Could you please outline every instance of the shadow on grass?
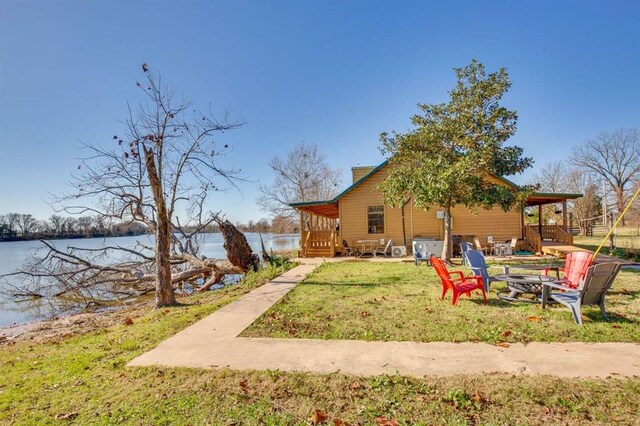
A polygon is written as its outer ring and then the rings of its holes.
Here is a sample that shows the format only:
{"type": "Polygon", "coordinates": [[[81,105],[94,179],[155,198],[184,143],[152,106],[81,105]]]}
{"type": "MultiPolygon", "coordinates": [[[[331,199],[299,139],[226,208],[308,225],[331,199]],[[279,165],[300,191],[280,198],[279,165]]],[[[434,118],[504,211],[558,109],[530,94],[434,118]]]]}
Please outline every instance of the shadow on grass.
{"type": "Polygon", "coordinates": [[[385,276],[385,282],[381,283],[365,282],[336,283],[328,282],[322,282],[308,281],[301,283],[302,285],[315,286],[338,287],[384,287],[396,284],[401,282],[401,278],[393,279],[393,282],[389,282],[389,278],[385,276]]]}
{"type": "Polygon", "coordinates": [[[308,286],[312,286],[335,287],[384,287],[386,284],[366,283],[337,283],[315,282],[305,282],[301,285],[308,286]]]}
{"type": "MultiPolygon", "coordinates": [[[[607,315],[609,319],[607,322],[602,315],[600,311],[597,307],[593,308],[592,306],[590,310],[582,309],[582,315],[595,323],[614,324],[618,323],[625,324],[640,324],[640,321],[631,319],[619,314],[607,312],[607,315]]],[[[566,309],[568,312],[570,310],[566,309]]]]}
{"type": "MultiPolygon", "coordinates": [[[[478,305],[479,305],[504,309],[505,308],[512,308],[514,309],[518,307],[519,302],[508,302],[501,299],[494,295],[493,294],[491,298],[488,294],[487,297],[488,301],[486,305],[482,298],[480,294],[479,297],[473,297],[469,300],[478,305]]],[[[526,303],[526,305],[531,305],[534,303],[526,303]]]]}

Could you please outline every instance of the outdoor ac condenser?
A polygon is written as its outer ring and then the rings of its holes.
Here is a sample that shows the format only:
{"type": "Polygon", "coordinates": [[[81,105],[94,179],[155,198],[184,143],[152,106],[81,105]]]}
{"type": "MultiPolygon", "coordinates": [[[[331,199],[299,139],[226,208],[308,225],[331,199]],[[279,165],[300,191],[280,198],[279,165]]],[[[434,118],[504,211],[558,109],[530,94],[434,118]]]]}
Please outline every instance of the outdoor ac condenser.
{"type": "Polygon", "coordinates": [[[427,258],[431,255],[441,256],[440,255],[442,252],[444,242],[440,240],[431,239],[425,238],[413,238],[413,250],[414,256],[419,253],[418,257],[423,259],[427,258]]]}
{"type": "Polygon", "coordinates": [[[407,255],[407,250],[405,246],[392,246],[392,250],[391,251],[392,257],[403,257],[407,255]]]}

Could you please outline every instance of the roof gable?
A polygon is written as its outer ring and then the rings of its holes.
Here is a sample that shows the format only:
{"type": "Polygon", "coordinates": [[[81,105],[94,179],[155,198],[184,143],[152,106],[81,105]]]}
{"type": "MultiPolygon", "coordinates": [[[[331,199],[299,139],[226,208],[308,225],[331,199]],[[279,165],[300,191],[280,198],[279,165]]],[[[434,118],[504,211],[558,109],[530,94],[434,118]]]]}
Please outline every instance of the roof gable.
{"type": "MultiPolygon", "coordinates": [[[[335,204],[342,198],[358,187],[364,182],[379,171],[388,164],[389,160],[386,160],[374,168],[368,173],[348,187],[343,191],[332,199],[330,200],[324,200],[301,202],[288,204],[290,206],[295,208],[300,207],[328,204],[335,204]]],[[[535,198],[537,195],[544,196],[557,196],[558,198],[573,199],[582,197],[582,194],[559,194],[539,193],[537,192],[531,195],[535,198]]],[[[489,174],[491,176],[507,185],[507,186],[519,190],[520,186],[505,177],[489,174]]]]}

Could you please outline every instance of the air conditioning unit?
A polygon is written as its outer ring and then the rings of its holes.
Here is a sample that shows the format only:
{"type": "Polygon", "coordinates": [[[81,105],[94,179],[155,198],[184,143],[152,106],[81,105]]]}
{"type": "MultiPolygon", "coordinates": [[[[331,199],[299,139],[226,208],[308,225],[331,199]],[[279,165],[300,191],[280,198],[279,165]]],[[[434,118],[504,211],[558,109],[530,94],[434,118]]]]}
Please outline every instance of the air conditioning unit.
{"type": "Polygon", "coordinates": [[[407,250],[405,246],[392,246],[392,250],[391,251],[392,257],[403,257],[407,255],[407,250]]]}
{"type": "Polygon", "coordinates": [[[413,253],[415,257],[417,252],[419,254],[418,258],[427,259],[432,255],[438,256],[442,253],[443,247],[443,241],[439,240],[432,239],[426,238],[413,238],[413,253]]]}

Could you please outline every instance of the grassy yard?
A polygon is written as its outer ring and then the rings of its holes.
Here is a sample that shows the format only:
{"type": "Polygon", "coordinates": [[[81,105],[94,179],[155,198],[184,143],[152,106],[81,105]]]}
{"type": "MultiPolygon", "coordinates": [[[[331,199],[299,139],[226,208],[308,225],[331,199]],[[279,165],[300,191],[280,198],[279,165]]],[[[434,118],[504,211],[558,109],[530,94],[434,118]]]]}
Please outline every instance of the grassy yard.
{"type": "MultiPolygon", "coordinates": [[[[521,342],[525,343],[533,341],[640,342],[640,275],[637,271],[620,273],[607,299],[607,310],[612,321],[607,323],[603,320],[597,307],[583,307],[584,326],[576,326],[568,309],[557,305],[543,311],[538,304],[508,303],[496,298],[496,291],[505,287],[504,283],[495,283],[489,296],[489,305],[483,305],[481,296],[476,292],[470,299],[462,297],[457,306],[451,306],[451,292],[444,301],[440,301],[441,283],[431,267],[402,263],[381,263],[346,262],[342,263],[326,263],[268,311],[242,334],[248,337],[273,337],[402,341],[440,341],[521,342]]],[[[490,269],[491,274],[501,273],[501,268],[495,266],[490,269]]]]}
{"type": "Polygon", "coordinates": [[[24,342],[0,346],[0,424],[33,425],[47,424],[264,425],[303,425],[324,418],[332,425],[357,424],[555,424],[613,423],[634,424],[640,411],[640,380],[616,378],[597,380],[581,380],[503,375],[463,376],[444,378],[413,379],[400,376],[383,376],[365,379],[346,375],[288,374],[278,371],[254,372],[157,368],[125,368],[127,362],[185,327],[233,300],[273,275],[273,270],[252,277],[246,284],[185,300],[185,306],[138,314],[130,325],[121,324],[96,332],[35,343],[24,342]]]}
{"type": "MultiPolygon", "coordinates": [[[[615,240],[615,244],[616,248],[612,254],[609,248],[609,240],[607,240],[601,251],[604,254],[614,255],[624,259],[640,262],[640,236],[628,231],[616,235],[615,240]]],[[[605,236],[593,236],[589,237],[583,236],[576,236],[574,239],[574,245],[588,250],[595,251],[601,243],[605,236]]]]}

